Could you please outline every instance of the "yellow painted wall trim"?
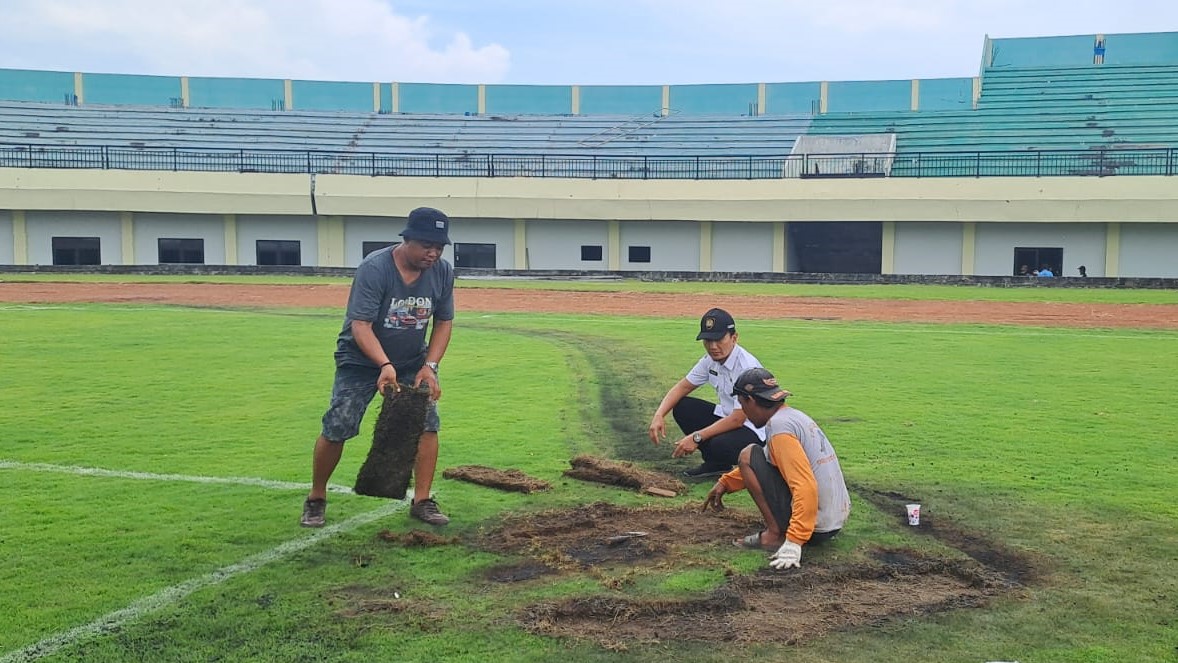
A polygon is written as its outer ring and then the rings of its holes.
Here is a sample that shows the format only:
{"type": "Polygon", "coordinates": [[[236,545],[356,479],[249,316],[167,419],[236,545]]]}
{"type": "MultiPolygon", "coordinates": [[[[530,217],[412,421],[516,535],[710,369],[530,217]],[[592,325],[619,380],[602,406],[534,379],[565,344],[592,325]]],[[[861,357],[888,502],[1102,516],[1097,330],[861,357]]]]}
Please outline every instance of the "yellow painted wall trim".
{"type": "Polygon", "coordinates": [[[382,85],[378,82],[373,82],[373,111],[378,113],[381,109],[380,105],[381,101],[381,91],[380,86],[382,85]]]}
{"type": "Polygon", "coordinates": [[[190,104],[189,77],[185,76],[180,77],[181,92],[181,103],[184,108],[188,108],[190,104]]]}
{"type": "Polygon", "coordinates": [[[392,113],[400,113],[400,106],[399,83],[395,82],[391,83],[392,113]]]}
{"type": "Polygon", "coordinates": [[[920,79],[912,79],[911,84],[910,111],[918,111],[920,106],[920,79]]]}
{"type": "Polygon", "coordinates": [[[829,92],[829,83],[823,80],[820,85],[819,113],[823,114],[827,113],[829,92]]]}
{"type": "Polygon", "coordinates": [[[134,238],[134,225],[132,212],[125,211],[120,213],[121,241],[121,264],[126,265],[136,265],[134,238]]]}
{"type": "Polygon", "coordinates": [[[571,88],[571,113],[574,115],[580,115],[580,85],[573,85],[571,88]]]}
{"type": "Polygon", "coordinates": [[[976,268],[975,262],[976,256],[976,223],[972,222],[967,222],[962,224],[962,247],[961,270],[961,275],[973,275],[976,268]]]}
{"type": "Polygon", "coordinates": [[[1119,267],[1121,223],[1117,222],[1109,222],[1106,227],[1105,271],[1104,276],[1112,278],[1119,276],[1119,267]]]}
{"type": "Polygon", "coordinates": [[[612,271],[616,271],[620,270],[620,254],[621,250],[620,233],[620,222],[616,220],[610,220],[607,222],[608,242],[608,270],[612,271]]]}
{"type": "Polygon", "coordinates": [[[529,269],[528,264],[527,242],[526,235],[526,221],[522,219],[514,219],[513,268],[519,270],[524,270],[529,269]]]}
{"type": "Polygon", "coordinates": [[[662,105],[660,112],[662,116],[666,116],[670,114],[670,85],[662,85],[661,107],[662,105]]]}
{"type": "Polygon", "coordinates": [[[11,214],[12,221],[13,241],[13,256],[14,264],[21,265],[25,265],[29,264],[27,227],[25,213],[23,210],[13,210],[11,214]]]}
{"type": "Polygon", "coordinates": [[[318,216],[317,221],[317,266],[324,267],[340,267],[345,266],[344,233],[344,225],[343,216],[318,216]]]}
{"type": "Polygon", "coordinates": [[[894,262],[895,260],[895,221],[882,221],[881,254],[881,274],[893,274],[895,270],[894,262]]]}
{"type": "Polygon", "coordinates": [[[225,253],[224,262],[225,265],[236,265],[240,264],[238,260],[238,244],[236,214],[223,214],[224,240],[224,249],[225,253]]]}
{"type": "Polygon", "coordinates": [[[704,272],[712,271],[713,267],[713,225],[711,221],[700,221],[699,225],[700,235],[699,239],[700,243],[699,252],[699,271],[704,272]]]}
{"type": "Polygon", "coordinates": [[[478,114],[482,115],[486,113],[486,84],[479,84],[477,89],[478,93],[477,100],[477,110],[478,114]]]}
{"type": "Polygon", "coordinates": [[[768,112],[767,105],[767,88],[766,84],[762,82],[763,83],[758,83],[757,102],[757,115],[764,115],[768,112]]]}
{"type": "Polygon", "coordinates": [[[982,86],[980,77],[974,77],[972,83],[972,108],[977,109],[981,93],[982,86]]]}
{"type": "Polygon", "coordinates": [[[74,72],[74,95],[76,96],[78,105],[85,105],[84,96],[84,77],[82,72],[74,72]]]}
{"type": "Polygon", "coordinates": [[[773,222],[772,271],[781,273],[786,271],[786,258],[788,246],[787,224],[784,222],[773,222]]]}
{"type": "Polygon", "coordinates": [[[293,87],[292,81],[288,79],[284,79],[284,110],[294,110],[293,87]]]}

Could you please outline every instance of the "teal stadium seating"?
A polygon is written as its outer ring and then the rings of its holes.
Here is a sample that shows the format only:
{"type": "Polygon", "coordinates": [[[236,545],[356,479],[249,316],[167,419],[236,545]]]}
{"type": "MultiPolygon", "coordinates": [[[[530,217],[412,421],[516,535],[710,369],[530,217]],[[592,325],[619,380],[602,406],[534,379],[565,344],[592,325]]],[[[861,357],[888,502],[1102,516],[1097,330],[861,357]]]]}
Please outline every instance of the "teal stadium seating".
{"type": "Polygon", "coordinates": [[[1172,174],[1178,165],[1170,162],[1173,147],[1178,146],[1178,65],[1123,66],[1111,65],[988,68],[983,73],[977,110],[827,113],[816,117],[808,133],[822,135],[847,135],[871,133],[897,133],[897,157],[891,169],[892,176],[999,175],[1067,175],[1172,174]],[[1014,151],[1032,153],[1017,161],[993,153],[1014,151]],[[963,155],[964,151],[976,153],[975,163],[963,155]],[[1089,152],[1077,157],[1076,150],[1089,152]]]}
{"type": "MultiPolygon", "coordinates": [[[[69,106],[22,102],[0,102],[0,140],[8,149],[0,155],[0,165],[70,167],[239,170],[266,172],[301,172],[310,157],[317,171],[369,174],[435,174],[437,157],[445,157],[449,175],[461,175],[465,163],[473,175],[494,170],[494,175],[585,175],[560,170],[592,167],[599,177],[637,167],[673,169],[688,177],[694,168],[745,168],[751,157],[783,157],[810,124],[810,116],[625,116],[397,114],[333,111],[269,111],[226,109],[180,109],[122,106],[69,106]],[[683,160],[695,156],[709,157],[703,167],[683,160]],[[659,163],[662,158],[674,158],[675,165],[659,163]]],[[[773,176],[780,176],[781,165],[770,166],[762,158],[756,167],[776,169],[773,176]]]]}

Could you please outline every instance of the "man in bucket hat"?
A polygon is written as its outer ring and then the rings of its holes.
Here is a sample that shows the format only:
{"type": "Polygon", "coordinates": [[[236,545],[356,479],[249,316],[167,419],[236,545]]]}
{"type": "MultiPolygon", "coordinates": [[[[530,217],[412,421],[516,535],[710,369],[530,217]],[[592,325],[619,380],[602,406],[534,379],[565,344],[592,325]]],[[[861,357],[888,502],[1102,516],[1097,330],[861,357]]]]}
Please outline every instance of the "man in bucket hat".
{"type": "Polygon", "coordinates": [[[731,387],[737,376],[746,369],[761,366],[760,362],[737,343],[738,335],[733,317],[724,309],[712,308],[702,316],[697,340],[702,341],[706,352],[686,376],[677,382],[666,394],[655,412],[649,427],[649,437],[656,445],[666,436],[665,417],[670,412],[685,436],[676,441],[672,457],[682,457],[700,450],[703,461],[699,466],[682,472],[689,478],[717,476],[732,468],[741,450],[750,444],[762,444],[762,439],[756,426],[749,422],[731,394],[731,387]],[[688,395],[702,384],[709,384],[715,388],[718,399],[716,404],[688,395]]]}
{"type": "Polygon", "coordinates": [[[301,526],[322,527],[325,523],[327,484],[341,457],[345,440],[357,435],[362,418],[372,398],[389,387],[428,385],[431,395],[424,431],[419,439],[414,468],[414,496],[409,515],[431,525],[444,525],[449,522],[430,494],[438,456],[440,423],[435,405],[441,394],[437,373],[451,337],[454,308],[453,297],[454,275],[452,266],[440,256],[449,243],[449,218],[437,209],[422,207],[412,210],[401,234],[405,242],[370,253],[357,267],[350,292],[345,319],[337,339],[336,368],[330,405],[322,420],[322,430],[314,446],[312,486],[304,504],[301,526]]]}
{"type": "Polygon", "coordinates": [[[765,521],[765,529],[735,542],[739,546],[774,552],[769,563],[775,569],[799,567],[803,545],[820,543],[834,537],[845,524],[850,512],[850,499],[835,451],[819,426],[806,414],[784,403],[790,392],[781,388],[773,374],[763,368],[753,368],[741,374],[731,389],[749,419],[765,428],[766,442],[764,446],[750,445],[740,452],[737,468],[723,475],[707,495],[703,508],[723,509],[722,496],[746,488],[765,521]]]}

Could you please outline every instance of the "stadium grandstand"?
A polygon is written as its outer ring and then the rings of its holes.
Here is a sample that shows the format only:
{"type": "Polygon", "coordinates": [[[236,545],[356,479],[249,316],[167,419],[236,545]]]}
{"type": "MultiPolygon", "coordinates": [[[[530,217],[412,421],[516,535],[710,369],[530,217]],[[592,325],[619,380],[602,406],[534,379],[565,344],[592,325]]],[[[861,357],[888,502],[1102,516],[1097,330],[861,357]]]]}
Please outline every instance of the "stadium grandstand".
{"type": "Polygon", "coordinates": [[[371,251],[394,241],[407,210],[423,204],[442,208],[454,219],[449,257],[460,270],[799,274],[1008,277],[1048,264],[1057,275],[1128,279],[1178,279],[1178,47],[1178,32],[984,40],[978,75],[948,79],[627,86],[468,85],[212,78],[0,69],[0,264],[9,269],[67,265],[350,268],[371,251]]]}

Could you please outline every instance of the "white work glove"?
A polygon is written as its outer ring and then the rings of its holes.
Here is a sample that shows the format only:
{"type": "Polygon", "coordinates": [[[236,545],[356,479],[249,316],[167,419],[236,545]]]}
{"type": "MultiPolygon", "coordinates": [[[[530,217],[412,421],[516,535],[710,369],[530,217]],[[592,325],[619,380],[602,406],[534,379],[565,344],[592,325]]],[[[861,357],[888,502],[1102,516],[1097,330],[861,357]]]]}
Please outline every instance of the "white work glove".
{"type": "Polygon", "coordinates": [[[769,565],[775,569],[779,570],[792,567],[800,568],[800,563],[802,550],[802,546],[787,539],[770,558],[769,565]]]}

